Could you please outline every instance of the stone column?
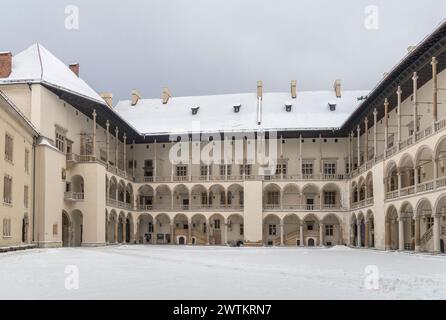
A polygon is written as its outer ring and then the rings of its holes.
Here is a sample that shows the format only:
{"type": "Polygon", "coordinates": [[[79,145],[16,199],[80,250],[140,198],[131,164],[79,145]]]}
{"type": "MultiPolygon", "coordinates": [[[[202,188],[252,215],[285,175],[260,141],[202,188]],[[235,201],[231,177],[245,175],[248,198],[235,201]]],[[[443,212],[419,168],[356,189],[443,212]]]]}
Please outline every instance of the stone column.
{"type": "Polygon", "coordinates": [[[96,110],[94,110],[92,115],[93,117],[93,155],[95,161],[97,157],[96,144],[96,127],[97,115],[96,110]]]}
{"type": "Polygon", "coordinates": [[[349,167],[348,174],[350,174],[351,176],[352,170],[352,160],[351,156],[352,142],[350,135],[348,138],[348,169],[349,167]]]}
{"type": "Polygon", "coordinates": [[[172,223],[170,223],[170,234],[171,240],[170,244],[173,245],[175,245],[176,240],[175,237],[175,225],[172,221],[172,223]]]}
{"type": "Polygon", "coordinates": [[[369,221],[366,221],[365,224],[365,239],[364,243],[366,249],[367,248],[369,247],[369,221]]]}
{"type": "Polygon", "coordinates": [[[401,216],[398,220],[399,226],[398,224],[399,229],[399,233],[398,231],[399,237],[399,251],[404,251],[405,247],[404,248],[405,243],[404,238],[404,218],[401,218],[401,216]]]}
{"type": "Polygon", "coordinates": [[[140,243],[140,225],[138,221],[136,224],[136,227],[134,231],[134,239],[136,244],[140,243]]]}
{"type": "Polygon", "coordinates": [[[192,228],[193,226],[191,222],[189,222],[188,225],[188,241],[189,245],[192,245],[192,228]]]}
{"type": "Polygon", "coordinates": [[[364,121],[365,129],[365,161],[366,164],[368,160],[368,118],[366,117],[364,121]]]}
{"type": "Polygon", "coordinates": [[[439,214],[435,214],[434,217],[433,233],[434,249],[434,253],[436,254],[440,253],[440,228],[441,218],[439,214]]]}
{"type": "Polygon", "coordinates": [[[359,249],[362,245],[362,236],[361,223],[359,220],[357,223],[357,238],[358,236],[357,246],[359,249]]]}
{"type": "Polygon", "coordinates": [[[437,122],[438,118],[437,110],[438,106],[438,89],[437,72],[437,68],[438,62],[435,56],[434,58],[433,56],[431,64],[432,66],[433,87],[433,133],[435,130],[435,123],[437,122]]]}
{"type": "Polygon", "coordinates": [[[421,217],[417,216],[415,218],[415,252],[420,252],[420,218],[421,217]]]}
{"type": "Polygon", "coordinates": [[[402,95],[402,91],[400,86],[398,86],[397,95],[397,106],[398,124],[398,128],[397,135],[398,133],[397,140],[397,149],[399,150],[400,145],[401,141],[401,116],[402,118],[401,113],[402,95]]]}
{"type": "Polygon", "coordinates": [[[124,133],[123,138],[123,168],[124,174],[126,177],[127,170],[127,166],[126,149],[126,142],[127,138],[126,133],[124,133]]]}
{"type": "Polygon", "coordinates": [[[109,162],[109,150],[110,152],[109,134],[110,124],[108,119],[106,122],[106,163],[108,168],[109,162]]]}
{"type": "Polygon", "coordinates": [[[153,234],[151,241],[152,239],[152,244],[157,244],[157,237],[158,227],[157,222],[155,217],[153,220],[153,229],[152,236],[153,234]]]}
{"type": "Polygon", "coordinates": [[[284,246],[284,228],[283,221],[281,221],[280,224],[280,245],[283,246],[284,246]]]}
{"type": "Polygon", "coordinates": [[[115,129],[115,136],[116,140],[115,145],[115,167],[118,168],[119,168],[119,160],[118,156],[119,146],[119,140],[118,138],[119,130],[117,126],[115,129]]]}
{"type": "Polygon", "coordinates": [[[400,173],[399,168],[397,173],[398,179],[398,185],[397,185],[399,197],[401,194],[401,189],[402,185],[401,172],[400,173]]]}
{"type": "Polygon", "coordinates": [[[224,245],[227,245],[228,241],[228,228],[227,223],[224,223],[224,238],[225,240],[224,245]]]}
{"type": "Polygon", "coordinates": [[[415,144],[416,140],[417,127],[418,119],[418,100],[417,95],[418,85],[417,81],[418,79],[417,72],[414,72],[412,80],[413,80],[413,120],[414,128],[413,141],[415,144]]]}
{"type": "Polygon", "coordinates": [[[391,226],[390,221],[386,221],[385,224],[385,250],[390,250],[390,238],[391,226]]]}
{"type": "Polygon", "coordinates": [[[324,224],[320,222],[319,225],[319,246],[323,246],[324,244],[324,224]]]}
{"type": "Polygon", "coordinates": [[[123,237],[122,238],[123,241],[121,242],[125,244],[126,242],[126,232],[127,220],[125,217],[123,221],[122,233],[123,237]]]}
{"type": "Polygon", "coordinates": [[[206,245],[210,245],[210,222],[209,219],[206,223],[206,245]]]}
{"type": "Polygon", "coordinates": [[[303,223],[300,223],[300,235],[299,233],[300,239],[300,246],[303,247],[304,245],[304,236],[303,223]]]}
{"type": "Polygon", "coordinates": [[[374,158],[376,161],[378,149],[377,148],[377,124],[378,126],[377,119],[377,115],[378,113],[376,107],[373,112],[374,122],[374,158]]]}
{"type": "Polygon", "coordinates": [[[361,146],[360,141],[360,125],[358,125],[357,128],[357,148],[358,164],[358,169],[361,165],[361,160],[360,156],[361,152],[360,147],[361,146]]]}
{"type": "Polygon", "coordinates": [[[115,222],[114,229],[115,230],[114,235],[114,242],[117,243],[118,243],[118,222],[115,222]]]}
{"type": "Polygon", "coordinates": [[[384,104],[384,155],[386,158],[386,151],[388,147],[388,113],[389,103],[387,98],[386,97],[384,104]]]}
{"type": "Polygon", "coordinates": [[[354,137],[354,132],[352,131],[350,135],[351,145],[352,145],[351,149],[351,153],[352,163],[351,171],[353,171],[354,167],[354,145],[353,141],[354,137]]]}

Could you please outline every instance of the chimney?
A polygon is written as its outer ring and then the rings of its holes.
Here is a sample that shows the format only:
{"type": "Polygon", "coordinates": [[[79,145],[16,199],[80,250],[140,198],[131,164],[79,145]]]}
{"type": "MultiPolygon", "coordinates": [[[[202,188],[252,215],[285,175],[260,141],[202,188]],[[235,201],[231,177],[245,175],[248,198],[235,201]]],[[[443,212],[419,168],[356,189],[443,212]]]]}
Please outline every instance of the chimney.
{"type": "Polygon", "coordinates": [[[11,74],[12,68],[12,56],[11,52],[1,52],[0,55],[0,78],[7,78],[11,74]]]}
{"type": "Polygon", "coordinates": [[[163,88],[162,97],[162,102],[163,104],[167,104],[169,100],[172,96],[171,92],[170,92],[169,88],[165,87],[163,88]]]}
{"type": "Polygon", "coordinates": [[[407,53],[410,53],[416,49],[416,46],[409,46],[407,49],[407,53]]]}
{"type": "Polygon", "coordinates": [[[336,81],[335,79],[334,86],[334,90],[337,98],[341,98],[342,94],[341,93],[341,80],[337,79],[336,81]]]}
{"type": "Polygon", "coordinates": [[[104,100],[109,107],[112,108],[113,108],[113,94],[109,92],[104,92],[106,93],[101,93],[100,95],[104,100]]]}
{"type": "Polygon", "coordinates": [[[260,99],[258,98],[262,99],[263,97],[263,83],[262,81],[258,81],[257,84],[257,98],[260,99]]]}
{"type": "Polygon", "coordinates": [[[131,98],[131,105],[134,106],[136,105],[141,98],[141,96],[138,90],[134,89],[133,91],[132,89],[131,98]]]}
{"type": "Polygon", "coordinates": [[[297,82],[296,80],[292,80],[291,83],[291,95],[292,99],[296,99],[297,95],[297,82]]]}
{"type": "Polygon", "coordinates": [[[78,77],[79,77],[79,73],[80,69],[79,63],[74,63],[69,65],[70,70],[78,77]]]}

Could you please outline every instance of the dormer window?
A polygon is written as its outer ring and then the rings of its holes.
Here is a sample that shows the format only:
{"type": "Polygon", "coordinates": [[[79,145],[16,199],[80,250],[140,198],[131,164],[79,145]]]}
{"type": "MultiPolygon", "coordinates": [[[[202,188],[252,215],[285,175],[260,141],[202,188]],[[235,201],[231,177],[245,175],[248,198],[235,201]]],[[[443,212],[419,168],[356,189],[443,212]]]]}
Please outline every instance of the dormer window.
{"type": "Polygon", "coordinates": [[[196,115],[197,114],[200,107],[198,105],[197,107],[193,107],[191,108],[192,114],[192,115],[196,115]]]}
{"type": "Polygon", "coordinates": [[[234,113],[239,113],[241,106],[241,104],[237,104],[239,105],[235,105],[233,106],[234,110],[234,113]]]}
{"type": "Polygon", "coordinates": [[[330,111],[336,111],[336,104],[332,103],[328,103],[328,104],[330,111]]]}
{"type": "Polygon", "coordinates": [[[286,104],[285,107],[286,112],[291,112],[292,108],[292,104],[286,104]]]}

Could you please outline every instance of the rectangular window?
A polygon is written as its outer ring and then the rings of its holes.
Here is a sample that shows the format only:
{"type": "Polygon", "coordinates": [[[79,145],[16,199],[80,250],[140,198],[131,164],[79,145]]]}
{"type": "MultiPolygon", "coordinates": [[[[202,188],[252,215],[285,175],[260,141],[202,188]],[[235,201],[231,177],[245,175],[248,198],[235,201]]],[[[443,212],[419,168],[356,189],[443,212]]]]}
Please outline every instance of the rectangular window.
{"type": "Polygon", "coordinates": [[[128,163],[128,168],[131,169],[136,168],[137,166],[137,160],[129,160],[128,163]]]}
{"type": "Polygon", "coordinates": [[[251,173],[252,165],[248,164],[244,164],[246,165],[240,165],[240,175],[244,175],[243,174],[247,175],[251,175],[251,173]]]}
{"type": "Polygon", "coordinates": [[[243,191],[239,191],[239,205],[243,206],[244,204],[244,193],[243,191]]]}
{"type": "Polygon", "coordinates": [[[279,203],[279,192],[277,191],[271,191],[267,193],[267,204],[272,205],[278,205],[279,203]]]}
{"type": "Polygon", "coordinates": [[[28,149],[25,149],[25,172],[28,173],[29,173],[29,159],[30,153],[28,149]]]}
{"type": "Polygon", "coordinates": [[[187,166],[181,165],[177,166],[176,167],[176,175],[179,177],[183,177],[187,176],[187,166]]]}
{"type": "Polygon", "coordinates": [[[336,192],[332,191],[326,191],[328,192],[324,192],[324,202],[326,206],[334,206],[336,203],[336,192]]]}
{"type": "Polygon", "coordinates": [[[325,235],[328,236],[333,236],[334,234],[334,230],[333,225],[325,225],[325,235]]]}
{"type": "Polygon", "coordinates": [[[287,173],[287,164],[277,164],[276,167],[276,173],[274,174],[278,175],[282,175],[280,174],[286,175],[287,173]]]}
{"type": "Polygon", "coordinates": [[[240,224],[240,234],[241,236],[244,235],[244,224],[240,224]]]}
{"type": "Polygon", "coordinates": [[[225,176],[227,172],[227,175],[231,175],[232,173],[232,166],[230,165],[221,165],[219,166],[220,172],[220,176],[225,176]]]}
{"type": "Polygon", "coordinates": [[[200,173],[202,177],[207,177],[208,173],[209,170],[209,175],[212,175],[212,166],[202,165],[200,167],[200,173]]]}
{"type": "Polygon", "coordinates": [[[336,173],[336,163],[334,162],[325,162],[324,165],[324,174],[327,175],[335,175],[336,173]]]}
{"type": "Polygon", "coordinates": [[[221,191],[220,194],[220,205],[225,205],[226,203],[226,195],[225,191],[221,191]]]}
{"type": "Polygon", "coordinates": [[[7,218],[4,218],[3,221],[3,237],[11,237],[11,219],[7,218]]]}
{"type": "Polygon", "coordinates": [[[12,177],[8,176],[10,175],[5,175],[4,178],[4,188],[3,193],[4,203],[8,204],[12,204],[12,177]]]}
{"type": "Polygon", "coordinates": [[[305,160],[304,160],[302,164],[302,174],[305,175],[312,175],[313,173],[313,161],[305,160]]]}
{"type": "Polygon", "coordinates": [[[276,225],[272,224],[270,224],[269,227],[269,235],[272,236],[276,236],[277,231],[276,229],[276,225]]]}
{"type": "Polygon", "coordinates": [[[220,221],[221,220],[218,219],[214,220],[214,229],[220,229],[220,221]]]}
{"type": "Polygon", "coordinates": [[[8,134],[6,134],[5,137],[5,160],[10,161],[8,162],[13,162],[13,137],[8,134]]]}
{"type": "Polygon", "coordinates": [[[201,195],[201,203],[202,205],[206,205],[207,203],[207,194],[206,192],[202,192],[201,195]]]}
{"type": "Polygon", "coordinates": [[[24,208],[28,208],[29,202],[29,188],[28,186],[24,186],[24,208]]]}
{"type": "Polygon", "coordinates": [[[56,131],[56,147],[59,151],[64,153],[65,151],[65,142],[66,138],[64,134],[59,131],[56,131]]]}

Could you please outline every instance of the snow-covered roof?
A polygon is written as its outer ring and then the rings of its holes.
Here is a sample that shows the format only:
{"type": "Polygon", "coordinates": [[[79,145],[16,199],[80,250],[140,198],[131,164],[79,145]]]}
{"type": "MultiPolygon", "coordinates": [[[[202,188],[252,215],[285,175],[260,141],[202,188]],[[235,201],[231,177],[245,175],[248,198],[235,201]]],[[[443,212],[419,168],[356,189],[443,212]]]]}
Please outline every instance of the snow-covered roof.
{"type": "Polygon", "coordinates": [[[106,102],[84,81],[73,73],[67,65],[66,65],[40,44],[37,43],[32,45],[28,48],[12,57],[12,71],[8,78],[0,78],[0,84],[15,83],[44,83],[48,85],[68,91],[103,104],[106,102]]]}
{"type": "Polygon", "coordinates": [[[135,127],[138,131],[147,135],[157,135],[187,132],[235,132],[269,130],[285,131],[290,130],[324,130],[339,129],[359,104],[358,97],[367,95],[369,91],[342,91],[342,98],[337,98],[334,91],[317,91],[313,92],[298,92],[297,99],[291,99],[290,93],[264,93],[262,101],[262,120],[260,126],[257,121],[257,114],[258,110],[256,93],[217,95],[185,97],[171,97],[167,104],[163,104],[161,99],[142,99],[133,107],[130,100],[119,101],[114,110],[124,119],[135,127]],[[234,113],[234,106],[242,104],[239,113],[234,113]],[[192,115],[191,108],[200,107],[196,115],[192,115]],[[335,111],[330,111],[329,103],[336,104],[335,111]],[[286,112],[286,104],[292,104],[291,112],[286,112]]]}

